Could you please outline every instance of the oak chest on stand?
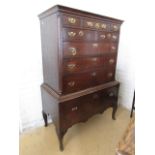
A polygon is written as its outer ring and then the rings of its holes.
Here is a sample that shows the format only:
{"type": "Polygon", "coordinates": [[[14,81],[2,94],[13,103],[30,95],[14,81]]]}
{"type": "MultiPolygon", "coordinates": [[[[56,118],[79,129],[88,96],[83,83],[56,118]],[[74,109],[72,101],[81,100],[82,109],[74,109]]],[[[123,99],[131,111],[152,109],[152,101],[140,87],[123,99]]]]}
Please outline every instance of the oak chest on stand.
{"type": "Polygon", "coordinates": [[[51,115],[54,125],[55,125],[60,145],[60,150],[63,150],[63,144],[62,139],[68,128],[79,122],[84,122],[94,115],[102,112],[108,108],[113,107],[112,118],[115,119],[115,114],[117,107],[117,100],[118,96],[119,82],[115,81],[115,73],[117,58],[117,53],[120,31],[120,27],[123,21],[116,19],[70,8],[57,5],[40,14],[39,16],[41,28],[42,57],[43,63],[43,76],[44,80],[41,86],[42,97],[43,117],[45,122],[45,126],[47,126],[47,116],[51,115]]]}

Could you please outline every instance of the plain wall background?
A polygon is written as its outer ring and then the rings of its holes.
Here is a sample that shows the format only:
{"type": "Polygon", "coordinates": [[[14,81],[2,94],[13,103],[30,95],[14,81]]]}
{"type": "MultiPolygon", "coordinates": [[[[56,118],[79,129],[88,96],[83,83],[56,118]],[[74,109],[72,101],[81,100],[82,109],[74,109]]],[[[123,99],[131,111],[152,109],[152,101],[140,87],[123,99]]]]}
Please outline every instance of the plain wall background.
{"type": "Polygon", "coordinates": [[[133,12],[131,12],[131,8],[129,4],[125,2],[121,1],[121,5],[116,1],[105,1],[100,5],[101,1],[97,0],[93,1],[63,1],[59,0],[59,1],[54,0],[52,1],[47,1],[27,2],[25,1],[22,5],[21,10],[22,18],[20,19],[21,23],[21,27],[19,27],[19,31],[21,31],[21,40],[20,44],[21,48],[21,56],[22,58],[20,62],[20,91],[20,128],[21,130],[41,125],[43,124],[43,121],[41,113],[41,104],[40,85],[43,81],[42,72],[41,46],[40,35],[40,24],[37,15],[47,9],[57,4],[61,4],[67,6],[100,14],[124,20],[121,30],[120,41],[118,55],[118,60],[116,74],[116,80],[120,81],[121,85],[119,93],[119,104],[121,104],[129,109],[131,108],[134,86],[134,56],[135,50],[132,43],[133,35],[135,35],[136,31],[133,25],[135,23],[134,12],[134,8],[132,7],[133,12]]]}

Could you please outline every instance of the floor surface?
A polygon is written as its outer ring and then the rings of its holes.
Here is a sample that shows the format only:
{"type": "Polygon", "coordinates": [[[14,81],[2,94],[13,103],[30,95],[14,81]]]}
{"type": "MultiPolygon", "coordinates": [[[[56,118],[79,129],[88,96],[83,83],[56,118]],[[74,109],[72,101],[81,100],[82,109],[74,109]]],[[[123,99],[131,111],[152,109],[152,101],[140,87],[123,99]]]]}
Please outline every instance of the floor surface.
{"type": "Polygon", "coordinates": [[[102,114],[98,114],[89,119],[86,123],[80,123],[73,126],[68,130],[64,137],[64,150],[63,152],[59,151],[58,139],[57,138],[54,125],[53,124],[49,124],[49,126],[45,128],[46,127],[41,127],[36,129],[32,129],[29,131],[20,135],[20,155],[115,155],[115,152],[116,146],[123,135],[124,132],[127,127],[130,120],[130,112],[124,108],[120,107],[119,107],[117,112],[116,115],[116,119],[115,121],[111,119],[112,110],[111,108],[107,110],[102,114]]]}

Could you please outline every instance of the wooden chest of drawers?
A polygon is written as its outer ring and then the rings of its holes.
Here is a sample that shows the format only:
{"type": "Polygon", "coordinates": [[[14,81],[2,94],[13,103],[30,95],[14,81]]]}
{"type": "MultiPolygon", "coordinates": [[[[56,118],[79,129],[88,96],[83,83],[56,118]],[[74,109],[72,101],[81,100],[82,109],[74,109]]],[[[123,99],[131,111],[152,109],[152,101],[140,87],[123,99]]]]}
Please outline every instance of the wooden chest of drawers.
{"type": "Polygon", "coordinates": [[[117,101],[119,82],[115,81],[115,71],[117,59],[117,52],[119,39],[120,27],[123,21],[116,19],[82,11],[62,6],[57,5],[44,12],[39,15],[41,28],[42,55],[43,59],[43,73],[44,81],[41,87],[43,111],[43,118],[47,127],[47,116],[50,114],[55,125],[60,144],[60,149],[63,150],[63,146],[62,139],[68,128],[76,123],[85,121],[95,114],[102,112],[109,107],[113,107],[112,117],[115,118],[115,114],[117,107],[117,101]]]}

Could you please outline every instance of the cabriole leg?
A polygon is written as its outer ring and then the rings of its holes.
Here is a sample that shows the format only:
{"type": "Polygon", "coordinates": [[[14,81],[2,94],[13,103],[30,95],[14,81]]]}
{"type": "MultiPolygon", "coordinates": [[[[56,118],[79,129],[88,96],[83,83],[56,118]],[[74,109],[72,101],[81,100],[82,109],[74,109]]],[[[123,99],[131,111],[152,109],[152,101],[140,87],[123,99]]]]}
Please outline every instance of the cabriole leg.
{"type": "Polygon", "coordinates": [[[56,130],[58,137],[59,143],[59,147],[62,152],[64,149],[63,142],[63,138],[65,134],[67,131],[68,130],[61,131],[61,129],[57,130],[56,130]]]}
{"type": "Polygon", "coordinates": [[[44,111],[42,111],[42,115],[44,120],[45,126],[46,128],[48,126],[47,115],[44,111]]]}
{"type": "Polygon", "coordinates": [[[112,118],[114,120],[116,120],[116,117],[115,117],[117,109],[117,104],[115,104],[113,105],[112,118]]]}

